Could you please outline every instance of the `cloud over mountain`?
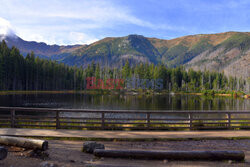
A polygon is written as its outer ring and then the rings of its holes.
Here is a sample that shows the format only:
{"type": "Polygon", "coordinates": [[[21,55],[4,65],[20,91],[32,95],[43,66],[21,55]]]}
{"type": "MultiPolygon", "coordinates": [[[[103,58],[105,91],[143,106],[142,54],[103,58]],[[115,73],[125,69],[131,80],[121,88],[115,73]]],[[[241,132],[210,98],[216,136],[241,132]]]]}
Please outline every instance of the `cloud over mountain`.
{"type": "Polygon", "coordinates": [[[16,36],[9,21],[5,19],[0,17],[0,35],[1,33],[3,39],[4,36],[10,36],[14,37],[16,36]]]}

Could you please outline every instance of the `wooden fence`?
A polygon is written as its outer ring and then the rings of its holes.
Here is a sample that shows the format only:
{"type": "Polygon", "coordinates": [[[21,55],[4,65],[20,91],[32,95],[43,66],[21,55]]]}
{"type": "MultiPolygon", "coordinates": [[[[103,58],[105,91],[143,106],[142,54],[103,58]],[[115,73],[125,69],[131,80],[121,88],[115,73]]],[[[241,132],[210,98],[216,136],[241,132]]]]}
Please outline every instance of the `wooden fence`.
{"type": "Polygon", "coordinates": [[[250,111],[177,111],[158,111],[124,110],[101,110],[79,109],[59,109],[37,108],[6,107],[0,107],[0,127],[23,128],[40,128],[63,129],[77,129],[92,130],[96,129],[111,130],[125,130],[129,129],[142,130],[186,130],[219,129],[250,129],[250,111]]]}

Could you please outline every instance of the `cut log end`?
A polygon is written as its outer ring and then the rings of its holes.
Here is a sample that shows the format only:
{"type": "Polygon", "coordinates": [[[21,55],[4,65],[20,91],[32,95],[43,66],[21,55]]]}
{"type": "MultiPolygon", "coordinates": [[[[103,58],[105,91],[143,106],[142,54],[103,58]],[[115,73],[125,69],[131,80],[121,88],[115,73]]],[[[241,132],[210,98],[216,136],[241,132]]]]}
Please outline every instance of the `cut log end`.
{"type": "Polygon", "coordinates": [[[42,144],[42,150],[44,151],[48,149],[48,141],[44,141],[42,144]]]}
{"type": "Polygon", "coordinates": [[[7,157],[7,153],[8,153],[7,149],[3,147],[0,147],[0,160],[2,160],[6,158],[7,157]]]}

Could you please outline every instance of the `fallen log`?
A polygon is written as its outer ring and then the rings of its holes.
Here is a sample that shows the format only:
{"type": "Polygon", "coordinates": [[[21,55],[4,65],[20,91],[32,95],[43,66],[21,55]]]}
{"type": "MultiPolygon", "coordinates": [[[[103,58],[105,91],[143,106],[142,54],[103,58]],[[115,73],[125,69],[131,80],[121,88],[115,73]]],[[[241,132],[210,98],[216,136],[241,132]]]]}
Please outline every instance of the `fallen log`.
{"type": "Polygon", "coordinates": [[[133,150],[113,150],[95,149],[94,151],[94,155],[98,157],[103,157],[122,158],[143,159],[159,159],[164,160],[162,159],[173,160],[231,160],[240,161],[244,160],[245,156],[244,152],[242,151],[153,151],[133,150]]]}
{"type": "Polygon", "coordinates": [[[6,158],[7,157],[7,153],[8,153],[7,149],[3,148],[5,147],[0,147],[0,160],[2,160],[6,158]]]}
{"type": "Polygon", "coordinates": [[[21,147],[29,149],[37,149],[42,150],[44,151],[48,149],[48,142],[43,140],[31,139],[24,138],[20,137],[14,137],[4,136],[0,136],[0,144],[11,146],[21,147]]]}

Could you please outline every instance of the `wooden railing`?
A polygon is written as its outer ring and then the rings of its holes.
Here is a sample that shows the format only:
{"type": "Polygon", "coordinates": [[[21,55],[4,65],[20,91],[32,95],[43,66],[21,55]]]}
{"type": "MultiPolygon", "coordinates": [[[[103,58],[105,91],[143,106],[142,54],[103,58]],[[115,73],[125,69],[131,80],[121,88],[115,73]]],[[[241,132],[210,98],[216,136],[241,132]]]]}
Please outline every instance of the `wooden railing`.
{"type": "Polygon", "coordinates": [[[83,129],[92,130],[96,129],[111,130],[134,129],[139,130],[174,130],[178,129],[183,130],[221,129],[250,129],[250,111],[177,111],[157,111],[125,110],[101,110],[79,109],[59,109],[37,108],[7,107],[0,107],[0,127],[23,128],[41,128],[64,129],[83,129]]]}

